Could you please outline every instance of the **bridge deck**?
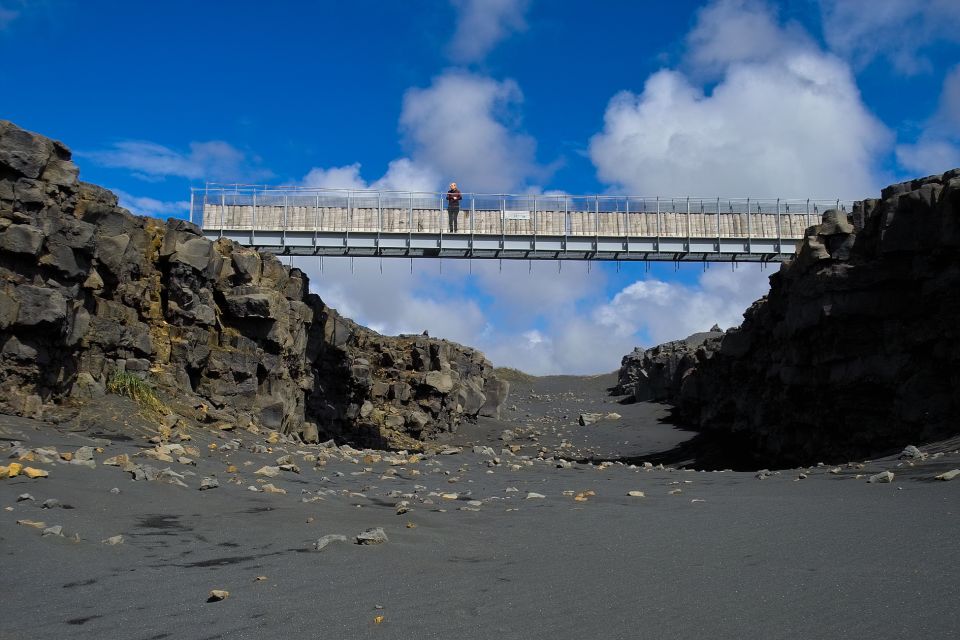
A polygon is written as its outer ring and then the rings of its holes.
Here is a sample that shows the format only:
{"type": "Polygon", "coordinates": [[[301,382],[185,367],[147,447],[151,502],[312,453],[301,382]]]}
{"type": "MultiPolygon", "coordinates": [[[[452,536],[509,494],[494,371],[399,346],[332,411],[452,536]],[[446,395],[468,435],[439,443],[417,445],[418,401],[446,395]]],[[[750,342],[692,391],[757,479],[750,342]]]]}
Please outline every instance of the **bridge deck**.
{"type": "Polygon", "coordinates": [[[449,232],[448,212],[442,208],[444,194],[408,194],[357,192],[254,191],[206,190],[193,193],[192,217],[210,238],[223,237],[280,254],[303,255],[650,260],[768,261],[788,259],[807,227],[818,222],[823,206],[811,202],[669,200],[626,198],[467,196],[457,217],[458,232],[449,232]]]}

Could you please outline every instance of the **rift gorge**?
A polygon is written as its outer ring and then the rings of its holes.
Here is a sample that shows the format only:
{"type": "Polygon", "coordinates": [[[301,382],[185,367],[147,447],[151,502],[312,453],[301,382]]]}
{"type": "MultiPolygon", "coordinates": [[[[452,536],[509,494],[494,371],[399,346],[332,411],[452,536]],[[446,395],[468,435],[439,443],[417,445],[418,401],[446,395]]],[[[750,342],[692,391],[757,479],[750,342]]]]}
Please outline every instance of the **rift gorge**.
{"type": "MultiPolygon", "coordinates": [[[[0,120],[0,530],[4,575],[1,637],[261,638],[281,629],[293,637],[503,638],[612,637],[957,637],[960,502],[960,168],[898,184],[849,204],[812,212],[761,211],[744,258],[784,254],[766,295],[744,310],[742,324],[632,351],[601,376],[534,376],[493,363],[477,349],[427,334],[384,336],[338,313],[310,290],[308,276],[273,253],[322,254],[336,241],[318,221],[322,207],[274,210],[288,224],[281,237],[255,231],[256,205],[203,200],[197,222],[134,216],[107,189],[83,182],[65,144],[0,120]]],[[[598,198],[594,217],[533,206],[533,220],[500,212],[500,227],[482,230],[477,213],[452,236],[440,225],[434,245],[415,245],[413,235],[434,233],[430,216],[400,203],[361,206],[378,233],[358,233],[341,245],[359,254],[463,257],[512,257],[505,238],[530,223],[546,237],[523,257],[621,258],[648,237],[692,247],[697,237],[731,261],[741,218],[654,216],[649,209],[625,211],[626,231],[604,225],[598,198]],[[388,231],[407,234],[406,244],[391,245],[388,231]]],[[[352,208],[325,208],[330,225],[352,208]]]]}

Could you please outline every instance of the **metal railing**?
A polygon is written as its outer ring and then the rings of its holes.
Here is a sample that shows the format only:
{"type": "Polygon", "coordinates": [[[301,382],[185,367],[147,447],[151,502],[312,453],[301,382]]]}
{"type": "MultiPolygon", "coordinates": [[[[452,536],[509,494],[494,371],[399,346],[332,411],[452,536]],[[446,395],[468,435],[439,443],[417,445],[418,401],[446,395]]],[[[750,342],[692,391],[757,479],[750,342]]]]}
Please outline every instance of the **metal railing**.
{"type": "MultiPolygon", "coordinates": [[[[682,238],[801,239],[806,228],[819,222],[822,212],[830,208],[852,211],[853,201],[844,200],[664,197],[553,194],[549,195],[485,194],[464,193],[456,223],[458,234],[526,236],[580,236],[682,238]]],[[[451,233],[445,193],[353,190],[209,184],[204,188],[191,191],[191,220],[207,231],[287,231],[370,232],[380,234],[451,233]]]]}

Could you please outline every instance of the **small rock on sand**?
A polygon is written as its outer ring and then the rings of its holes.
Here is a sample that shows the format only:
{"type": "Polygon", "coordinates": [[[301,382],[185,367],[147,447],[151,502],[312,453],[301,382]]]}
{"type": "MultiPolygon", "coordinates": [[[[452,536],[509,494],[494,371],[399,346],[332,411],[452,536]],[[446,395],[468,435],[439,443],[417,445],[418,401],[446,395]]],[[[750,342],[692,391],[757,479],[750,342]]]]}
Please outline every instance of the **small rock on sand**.
{"type": "Polygon", "coordinates": [[[356,536],[356,543],[360,545],[376,545],[388,542],[388,538],[383,528],[378,527],[374,528],[368,529],[356,536]]]}
{"type": "Polygon", "coordinates": [[[884,471],[877,474],[870,476],[867,483],[891,483],[895,477],[893,473],[889,471],[884,471]]]}
{"type": "Polygon", "coordinates": [[[631,497],[636,497],[641,498],[645,497],[645,493],[643,491],[637,490],[632,490],[627,492],[627,495],[631,497]]]}
{"type": "Polygon", "coordinates": [[[937,480],[946,481],[950,481],[960,476],[960,469],[954,469],[941,474],[940,474],[935,477],[937,480]]]}
{"type": "Polygon", "coordinates": [[[224,600],[230,596],[230,591],[215,589],[210,591],[208,597],[207,602],[216,602],[224,600]]]}
{"type": "Polygon", "coordinates": [[[536,492],[528,492],[526,499],[543,499],[547,497],[543,494],[541,494],[536,492]]]}
{"type": "Polygon", "coordinates": [[[604,415],[599,413],[581,413],[578,419],[578,423],[582,426],[586,426],[594,423],[604,418],[604,415]]]}
{"type": "Polygon", "coordinates": [[[54,525],[43,530],[42,533],[43,536],[63,536],[63,527],[60,525],[54,525]]]}
{"type": "Polygon", "coordinates": [[[200,492],[201,491],[217,488],[220,486],[217,478],[212,476],[209,477],[204,477],[201,481],[199,488],[200,492]]]}
{"type": "Polygon", "coordinates": [[[25,494],[20,494],[17,499],[17,502],[28,501],[34,501],[35,499],[32,495],[28,493],[23,493],[25,494]]]}
{"type": "Polygon", "coordinates": [[[116,535],[105,539],[101,541],[104,544],[112,546],[119,545],[124,543],[124,537],[121,535],[116,535]]]}
{"type": "Polygon", "coordinates": [[[280,474],[281,470],[278,466],[264,466],[253,473],[256,475],[268,477],[275,477],[280,474]]]}
{"type": "Polygon", "coordinates": [[[325,547],[334,542],[347,542],[347,538],[345,535],[337,534],[329,534],[321,537],[314,544],[314,548],[318,551],[322,551],[325,547]]]}

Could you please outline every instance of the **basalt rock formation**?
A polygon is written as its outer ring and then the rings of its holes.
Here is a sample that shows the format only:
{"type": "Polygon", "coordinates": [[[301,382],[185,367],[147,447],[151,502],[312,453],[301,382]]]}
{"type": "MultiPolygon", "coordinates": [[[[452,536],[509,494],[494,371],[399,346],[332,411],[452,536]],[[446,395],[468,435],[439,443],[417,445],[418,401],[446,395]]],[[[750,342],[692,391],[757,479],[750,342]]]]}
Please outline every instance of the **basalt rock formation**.
{"type": "Polygon", "coordinates": [[[103,188],[78,181],[78,170],[64,145],[0,120],[0,411],[33,417],[97,399],[117,371],[147,379],[187,417],[224,426],[272,429],[310,441],[330,437],[360,445],[417,448],[424,439],[455,428],[463,417],[497,414],[508,390],[481,352],[439,339],[383,336],[342,317],[311,292],[306,274],[276,259],[226,240],[208,241],[190,222],[137,217],[117,205],[117,197],[103,188]]]}
{"type": "Polygon", "coordinates": [[[944,174],[886,187],[880,200],[865,200],[854,210],[854,225],[839,211],[826,212],[822,224],[809,228],[796,256],[771,277],[771,291],[746,311],[742,325],[725,333],[716,351],[701,350],[682,382],[678,403],[682,417],[689,425],[738,443],[761,464],[810,464],[820,461],[841,461],[900,449],[909,444],[951,437],[960,432],[960,231],[960,168],[944,174]]]}
{"type": "Polygon", "coordinates": [[[695,368],[699,359],[705,358],[719,347],[723,334],[719,327],[714,326],[710,331],[694,334],[685,339],[665,343],[645,350],[638,348],[623,357],[618,375],[618,385],[611,391],[615,395],[627,396],[626,402],[641,402],[648,401],[673,403],[679,399],[684,380],[695,368]]]}

